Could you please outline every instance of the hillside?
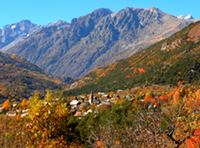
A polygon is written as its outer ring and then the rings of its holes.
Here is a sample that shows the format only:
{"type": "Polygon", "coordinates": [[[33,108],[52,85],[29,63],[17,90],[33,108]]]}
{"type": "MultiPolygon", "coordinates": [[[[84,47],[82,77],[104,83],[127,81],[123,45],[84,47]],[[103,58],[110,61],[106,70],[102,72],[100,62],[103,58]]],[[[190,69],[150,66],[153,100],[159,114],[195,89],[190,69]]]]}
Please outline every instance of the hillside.
{"type": "Polygon", "coordinates": [[[79,88],[72,90],[67,91],[66,94],[88,93],[92,90],[96,92],[99,91],[114,91],[118,89],[122,89],[131,88],[137,86],[146,86],[154,84],[159,84],[164,85],[168,84],[175,85],[180,81],[185,81],[185,83],[199,84],[200,74],[200,59],[199,61],[200,53],[200,42],[199,38],[200,34],[200,22],[190,24],[190,25],[172,36],[153,45],[148,48],[133,55],[128,58],[118,61],[108,67],[97,69],[87,75],[91,80],[82,87],[79,84],[79,88]]]}
{"type": "Polygon", "coordinates": [[[41,69],[37,66],[28,62],[25,58],[21,57],[18,56],[14,54],[10,56],[1,52],[0,53],[0,103],[4,102],[6,98],[7,99],[14,99],[19,101],[20,99],[27,98],[35,91],[39,91],[39,92],[44,94],[46,89],[57,89],[62,86],[67,84],[68,81],[69,82],[73,82],[73,80],[69,79],[61,78],[54,76],[51,75],[41,69]],[[62,80],[66,82],[66,83],[65,83],[57,80],[62,80]]]}
{"type": "Polygon", "coordinates": [[[71,23],[68,23],[60,21],[50,24],[41,28],[11,48],[4,50],[4,52],[13,54],[13,53],[24,57],[29,61],[35,64],[45,71],[55,75],[62,75],[76,77],[81,77],[98,67],[99,67],[103,61],[103,66],[111,64],[117,60],[128,57],[133,54],[173,34],[194,21],[193,19],[183,20],[169,14],[163,12],[157,8],[151,7],[146,9],[138,8],[128,8],[115,12],[113,12],[108,9],[100,8],[84,16],[72,19],[71,23]]]}

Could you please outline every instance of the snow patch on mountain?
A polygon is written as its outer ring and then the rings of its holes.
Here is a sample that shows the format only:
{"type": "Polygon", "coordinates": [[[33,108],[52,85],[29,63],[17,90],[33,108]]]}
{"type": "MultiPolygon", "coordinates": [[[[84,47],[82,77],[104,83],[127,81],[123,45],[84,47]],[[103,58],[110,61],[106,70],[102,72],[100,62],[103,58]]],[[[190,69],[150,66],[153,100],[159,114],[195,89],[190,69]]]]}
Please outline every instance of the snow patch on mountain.
{"type": "Polygon", "coordinates": [[[16,25],[14,25],[10,27],[12,28],[10,29],[14,29],[16,26],[16,25]]]}
{"type": "Polygon", "coordinates": [[[184,18],[186,19],[194,19],[190,13],[187,17],[184,18]]]}
{"type": "Polygon", "coordinates": [[[177,16],[178,19],[188,20],[189,19],[194,19],[190,13],[188,16],[182,15],[177,16]]]}

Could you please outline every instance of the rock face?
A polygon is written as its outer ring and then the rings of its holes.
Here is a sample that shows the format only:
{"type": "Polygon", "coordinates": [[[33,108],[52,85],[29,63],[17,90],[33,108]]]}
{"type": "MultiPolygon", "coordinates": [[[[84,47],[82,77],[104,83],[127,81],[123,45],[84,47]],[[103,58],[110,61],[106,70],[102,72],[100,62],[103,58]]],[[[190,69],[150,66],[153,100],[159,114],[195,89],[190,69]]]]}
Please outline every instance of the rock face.
{"type": "Polygon", "coordinates": [[[163,51],[167,49],[168,47],[169,49],[169,44],[166,42],[162,45],[161,50],[162,51],[163,51]]]}
{"type": "Polygon", "coordinates": [[[169,45],[167,42],[163,43],[162,48],[161,46],[161,51],[168,50],[166,51],[172,50],[176,48],[180,45],[182,44],[183,40],[184,39],[181,38],[177,39],[169,45]]]}
{"type": "Polygon", "coordinates": [[[14,53],[24,57],[46,71],[55,74],[77,77],[81,77],[83,76],[97,67],[110,64],[120,59],[125,58],[169,36],[178,31],[193,21],[191,20],[183,20],[165,13],[158,9],[153,7],[147,9],[133,8],[126,7],[128,8],[113,13],[108,9],[98,9],[87,15],[77,18],[72,19],[71,23],[64,23],[60,21],[49,25],[40,29],[30,36],[9,49],[3,51],[7,53],[14,53]],[[59,26],[55,25],[59,23],[59,26]]]}
{"type": "Polygon", "coordinates": [[[0,47],[1,51],[5,51],[9,48],[10,48],[16,44],[20,41],[26,38],[32,34],[34,32],[40,28],[40,26],[36,26],[38,25],[32,23],[28,20],[23,20],[18,23],[16,23],[9,25],[4,26],[3,30],[0,29],[0,47]]]}

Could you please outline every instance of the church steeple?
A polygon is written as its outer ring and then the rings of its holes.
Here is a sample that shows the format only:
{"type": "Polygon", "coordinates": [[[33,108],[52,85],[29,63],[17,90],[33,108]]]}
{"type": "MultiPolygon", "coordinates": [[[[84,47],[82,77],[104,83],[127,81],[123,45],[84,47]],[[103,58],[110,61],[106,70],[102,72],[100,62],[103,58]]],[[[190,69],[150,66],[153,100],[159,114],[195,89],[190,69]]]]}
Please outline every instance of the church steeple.
{"type": "Polygon", "coordinates": [[[91,90],[89,98],[89,102],[91,106],[93,103],[93,91],[91,90]]]}

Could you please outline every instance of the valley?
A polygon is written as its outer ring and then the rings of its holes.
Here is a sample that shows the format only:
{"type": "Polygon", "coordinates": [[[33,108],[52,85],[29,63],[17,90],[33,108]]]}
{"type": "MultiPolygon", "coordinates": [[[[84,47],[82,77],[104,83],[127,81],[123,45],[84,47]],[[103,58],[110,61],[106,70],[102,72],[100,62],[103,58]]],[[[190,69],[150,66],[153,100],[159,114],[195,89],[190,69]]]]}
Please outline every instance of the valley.
{"type": "Polygon", "coordinates": [[[18,23],[7,25],[0,31],[0,135],[0,147],[38,147],[42,148],[51,147],[59,148],[80,147],[102,148],[107,147],[117,148],[121,147],[134,148],[162,147],[171,148],[193,148],[200,147],[200,112],[199,108],[200,102],[200,20],[195,19],[190,15],[183,15],[175,16],[166,13],[155,7],[145,8],[137,8],[127,7],[114,13],[109,9],[99,8],[83,16],[72,19],[70,23],[60,20],[46,25],[37,25],[28,20],[23,20],[18,23]]]}

